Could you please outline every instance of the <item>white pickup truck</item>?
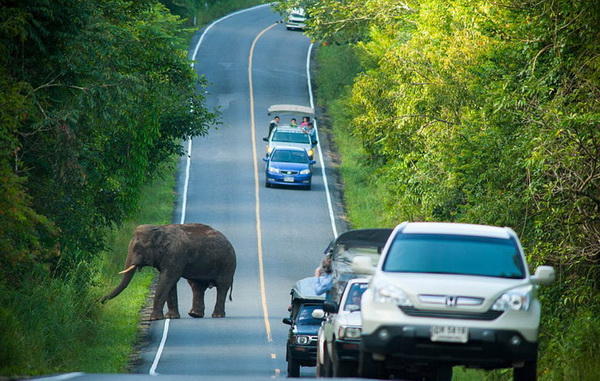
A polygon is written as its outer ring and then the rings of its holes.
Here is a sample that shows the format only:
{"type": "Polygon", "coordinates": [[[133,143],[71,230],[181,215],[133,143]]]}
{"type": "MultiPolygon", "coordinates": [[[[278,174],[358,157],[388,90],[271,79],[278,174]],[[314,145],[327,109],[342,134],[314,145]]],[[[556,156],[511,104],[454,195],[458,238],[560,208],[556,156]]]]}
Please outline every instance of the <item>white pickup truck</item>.
{"type": "Polygon", "coordinates": [[[357,372],[361,329],[362,325],[360,313],[361,298],[368,285],[368,278],[356,278],[348,281],[339,302],[325,301],[322,310],[318,309],[313,311],[313,317],[324,320],[319,330],[317,344],[317,377],[357,377],[357,372]]]}

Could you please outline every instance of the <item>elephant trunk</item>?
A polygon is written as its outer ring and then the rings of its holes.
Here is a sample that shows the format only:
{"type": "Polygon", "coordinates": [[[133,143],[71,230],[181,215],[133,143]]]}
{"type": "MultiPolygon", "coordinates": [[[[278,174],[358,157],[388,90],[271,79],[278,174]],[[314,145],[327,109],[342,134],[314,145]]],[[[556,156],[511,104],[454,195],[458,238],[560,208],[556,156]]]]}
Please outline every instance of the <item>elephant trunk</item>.
{"type": "Polygon", "coordinates": [[[117,296],[128,286],[134,275],[136,265],[132,265],[123,271],[119,272],[119,274],[125,274],[118,286],[108,294],[102,297],[101,302],[102,304],[109,300],[117,296]]]}

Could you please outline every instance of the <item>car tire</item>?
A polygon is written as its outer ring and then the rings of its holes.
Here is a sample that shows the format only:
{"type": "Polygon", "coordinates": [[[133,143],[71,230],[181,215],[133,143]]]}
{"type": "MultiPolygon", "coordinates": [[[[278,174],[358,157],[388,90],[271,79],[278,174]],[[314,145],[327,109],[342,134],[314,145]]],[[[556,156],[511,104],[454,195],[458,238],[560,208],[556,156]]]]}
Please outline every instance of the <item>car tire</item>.
{"type": "Polygon", "coordinates": [[[325,344],[324,357],[324,362],[322,371],[323,377],[329,378],[333,377],[333,375],[332,362],[326,346],[328,344],[325,344]]]}
{"type": "Polygon", "coordinates": [[[296,378],[300,376],[300,365],[297,360],[291,359],[289,359],[287,365],[287,369],[288,377],[292,377],[296,378]]]}
{"type": "Polygon", "coordinates": [[[357,376],[357,364],[352,361],[345,361],[339,360],[337,353],[334,348],[334,352],[332,354],[332,375],[334,378],[353,377],[357,376]]]}
{"type": "Polygon", "coordinates": [[[335,378],[342,378],[357,377],[357,364],[352,361],[344,361],[334,360],[332,367],[332,376],[335,378]]]}
{"type": "Polygon", "coordinates": [[[513,373],[513,381],[537,381],[537,359],[535,359],[530,361],[526,361],[523,367],[519,368],[514,368],[513,373]]]}
{"type": "Polygon", "coordinates": [[[304,188],[307,190],[311,190],[312,187],[311,184],[308,185],[304,188]]]}
{"type": "Polygon", "coordinates": [[[380,361],[373,360],[372,353],[361,349],[359,355],[358,376],[364,378],[368,378],[372,379],[383,378],[384,368],[384,362],[380,361]]]}

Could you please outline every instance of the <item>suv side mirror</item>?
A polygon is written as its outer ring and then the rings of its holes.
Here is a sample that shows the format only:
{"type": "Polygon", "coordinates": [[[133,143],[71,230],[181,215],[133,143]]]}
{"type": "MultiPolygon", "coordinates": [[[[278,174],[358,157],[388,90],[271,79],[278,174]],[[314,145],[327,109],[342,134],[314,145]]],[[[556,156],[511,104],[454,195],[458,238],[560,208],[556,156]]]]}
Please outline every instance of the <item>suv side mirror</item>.
{"type": "Polygon", "coordinates": [[[263,137],[263,141],[269,142],[268,141],[268,137],[263,137]]]}
{"type": "Polygon", "coordinates": [[[282,322],[287,325],[292,325],[293,323],[291,319],[289,318],[283,318],[282,322]]]}
{"type": "Polygon", "coordinates": [[[539,266],[536,270],[534,275],[530,277],[532,281],[537,284],[546,285],[553,283],[555,281],[556,277],[554,268],[551,266],[539,266]]]}
{"type": "Polygon", "coordinates": [[[323,305],[323,310],[328,313],[337,313],[338,311],[338,304],[334,302],[329,301],[325,301],[323,305]]]}
{"type": "Polygon", "coordinates": [[[375,268],[372,264],[371,258],[367,256],[357,256],[353,258],[351,267],[353,272],[362,275],[373,275],[375,272],[375,268]]]}
{"type": "Polygon", "coordinates": [[[324,319],[325,315],[324,310],[320,309],[314,309],[311,315],[314,319],[324,319]]]}

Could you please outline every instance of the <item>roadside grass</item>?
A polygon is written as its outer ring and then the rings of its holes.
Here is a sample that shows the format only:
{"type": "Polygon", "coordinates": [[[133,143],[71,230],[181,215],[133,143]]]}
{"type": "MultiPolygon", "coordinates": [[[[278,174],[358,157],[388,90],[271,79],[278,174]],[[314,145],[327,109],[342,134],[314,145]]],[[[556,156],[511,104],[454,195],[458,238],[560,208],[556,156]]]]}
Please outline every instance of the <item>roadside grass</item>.
{"type": "Polygon", "coordinates": [[[145,304],[147,294],[155,273],[152,268],[137,274],[127,289],[117,298],[103,305],[99,303],[99,298],[117,284],[120,278],[115,274],[123,268],[129,239],[135,226],[143,223],[160,224],[170,222],[175,196],[173,189],[175,180],[174,169],[164,171],[164,176],[155,180],[144,189],[139,213],[122,226],[109,234],[108,245],[110,249],[94,258],[92,271],[83,267],[72,269],[67,279],[51,279],[46,276],[31,274],[25,287],[14,287],[0,283],[0,375],[14,377],[32,376],[66,372],[118,373],[126,370],[139,333],[140,311],[145,304]],[[82,287],[82,278],[95,274],[87,287],[82,287]]]}
{"type": "MultiPolygon", "coordinates": [[[[99,306],[100,310],[94,328],[94,341],[87,343],[80,351],[72,369],[90,373],[116,373],[125,372],[135,351],[135,344],[139,338],[141,317],[140,312],[145,305],[151,284],[157,271],[147,266],[141,271],[137,272],[130,284],[119,296],[99,306]]],[[[120,228],[110,233],[107,242],[109,249],[99,258],[97,276],[92,292],[96,300],[116,286],[122,277],[117,273],[123,269],[130,239],[135,228],[141,224],[166,224],[171,222],[176,195],[174,191],[175,181],[175,167],[163,171],[162,175],[146,186],[143,190],[138,213],[120,228]]]]}
{"type": "MultiPolygon", "coordinates": [[[[331,139],[341,159],[339,170],[344,190],[344,200],[351,228],[390,227],[390,222],[386,220],[383,202],[386,185],[378,179],[376,166],[370,164],[360,142],[351,132],[352,107],[349,101],[351,81],[359,71],[358,60],[348,45],[336,46],[319,46],[317,53],[316,93],[319,104],[326,108],[326,115],[322,115],[320,127],[327,131],[331,131],[331,139]]],[[[575,380],[582,381],[598,381],[600,373],[600,316],[597,302],[594,306],[581,306],[578,311],[566,312],[567,306],[558,305],[544,314],[540,342],[540,355],[538,365],[539,379],[545,381],[575,380]]],[[[453,381],[512,381],[512,370],[507,369],[487,371],[454,367],[453,381]]]]}
{"type": "Polygon", "coordinates": [[[327,107],[327,117],[322,119],[330,121],[329,125],[321,123],[320,128],[331,131],[336,149],[341,159],[340,165],[338,169],[345,185],[343,193],[349,220],[352,228],[376,227],[385,227],[382,212],[380,196],[384,190],[373,175],[373,169],[368,163],[368,158],[357,138],[352,135],[350,126],[353,115],[349,112],[351,108],[345,99],[349,96],[353,79],[360,69],[355,53],[349,45],[335,45],[320,48],[316,50],[317,56],[316,91],[320,104],[327,107]],[[344,66],[338,63],[344,61],[344,66]]]}

